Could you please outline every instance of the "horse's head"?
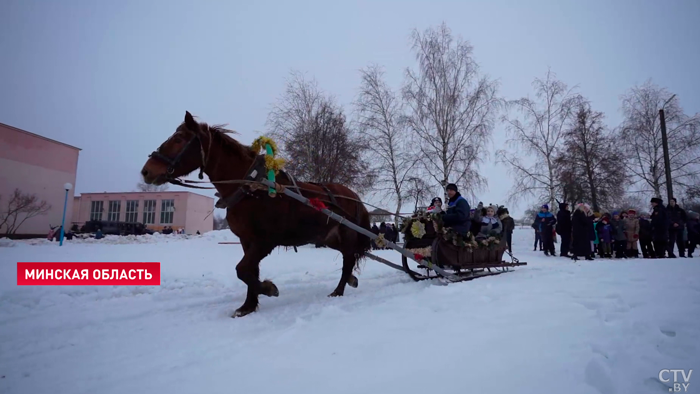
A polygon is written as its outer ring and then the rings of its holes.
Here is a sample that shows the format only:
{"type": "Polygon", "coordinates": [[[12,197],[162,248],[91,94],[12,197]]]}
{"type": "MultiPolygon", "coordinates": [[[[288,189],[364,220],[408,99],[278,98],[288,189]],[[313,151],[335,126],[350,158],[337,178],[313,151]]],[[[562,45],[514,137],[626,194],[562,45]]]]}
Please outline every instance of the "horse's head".
{"type": "Polygon", "coordinates": [[[185,120],[167,140],[163,142],[157,150],[150,154],[141,172],[145,183],[159,185],[163,184],[170,180],[187,175],[204,165],[202,153],[203,145],[203,139],[209,138],[200,125],[189,112],[186,112],[185,120]]]}

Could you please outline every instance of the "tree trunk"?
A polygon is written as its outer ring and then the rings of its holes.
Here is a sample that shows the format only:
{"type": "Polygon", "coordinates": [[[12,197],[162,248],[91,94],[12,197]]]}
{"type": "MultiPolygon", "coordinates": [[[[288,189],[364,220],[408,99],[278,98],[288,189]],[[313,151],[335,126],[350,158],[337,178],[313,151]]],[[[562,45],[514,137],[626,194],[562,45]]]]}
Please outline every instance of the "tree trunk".
{"type": "Polygon", "coordinates": [[[397,228],[397,232],[398,231],[399,223],[399,219],[400,211],[402,206],[402,202],[403,202],[401,197],[400,196],[397,200],[397,207],[395,213],[394,219],[394,223],[397,228]]]}

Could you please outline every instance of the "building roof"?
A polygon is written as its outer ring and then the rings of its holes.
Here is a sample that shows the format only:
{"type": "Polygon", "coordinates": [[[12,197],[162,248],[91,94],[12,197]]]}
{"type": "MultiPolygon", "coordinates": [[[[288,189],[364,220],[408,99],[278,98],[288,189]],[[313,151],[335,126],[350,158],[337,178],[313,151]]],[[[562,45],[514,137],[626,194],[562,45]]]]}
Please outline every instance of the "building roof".
{"type": "Polygon", "coordinates": [[[0,122],[0,125],[23,133],[55,143],[61,145],[80,151],[82,150],[82,149],[59,141],[42,136],[13,126],[5,124],[0,122]]]}

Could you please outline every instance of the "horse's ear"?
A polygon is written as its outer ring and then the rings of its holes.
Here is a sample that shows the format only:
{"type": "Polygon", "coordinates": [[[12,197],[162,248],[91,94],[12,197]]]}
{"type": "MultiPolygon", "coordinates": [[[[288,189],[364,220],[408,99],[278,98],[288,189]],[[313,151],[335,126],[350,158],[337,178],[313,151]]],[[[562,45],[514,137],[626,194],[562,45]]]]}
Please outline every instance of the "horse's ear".
{"type": "Polygon", "coordinates": [[[188,129],[196,133],[199,132],[199,124],[195,121],[193,116],[188,112],[190,111],[186,111],[185,118],[185,124],[188,129]]]}

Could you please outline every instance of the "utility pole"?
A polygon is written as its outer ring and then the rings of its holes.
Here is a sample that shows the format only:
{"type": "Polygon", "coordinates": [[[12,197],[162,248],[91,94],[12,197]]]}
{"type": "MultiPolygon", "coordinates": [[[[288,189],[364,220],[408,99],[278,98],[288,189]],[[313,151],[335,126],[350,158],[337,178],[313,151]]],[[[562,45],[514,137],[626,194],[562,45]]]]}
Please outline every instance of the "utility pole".
{"type": "Polygon", "coordinates": [[[664,107],[675,97],[675,93],[672,97],[667,100],[659,111],[663,150],[665,171],[666,182],[667,190],[667,204],[673,196],[673,192],[671,176],[671,170],[669,154],[668,142],[666,126],[665,120],[664,107]]]}

